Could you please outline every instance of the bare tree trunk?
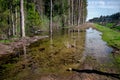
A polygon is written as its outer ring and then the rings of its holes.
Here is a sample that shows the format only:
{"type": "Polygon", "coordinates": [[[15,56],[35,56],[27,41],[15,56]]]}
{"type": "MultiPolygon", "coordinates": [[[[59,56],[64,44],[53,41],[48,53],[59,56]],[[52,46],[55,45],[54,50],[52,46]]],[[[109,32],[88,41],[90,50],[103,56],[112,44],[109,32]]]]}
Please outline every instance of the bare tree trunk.
{"type": "Polygon", "coordinates": [[[71,17],[70,6],[70,0],[68,0],[69,9],[68,10],[68,24],[70,27],[70,21],[71,17]]]}
{"type": "Polygon", "coordinates": [[[83,0],[81,0],[81,24],[83,24],[83,0]]]}
{"type": "Polygon", "coordinates": [[[14,19],[14,15],[15,14],[11,13],[12,21],[12,35],[15,36],[15,24],[14,19]]]}
{"type": "Polygon", "coordinates": [[[81,5],[80,7],[81,3],[81,0],[78,0],[78,4],[79,2],[78,7],[78,27],[80,25],[80,21],[81,13],[81,5]]]}
{"type": "Polygon", "coordinates": [[[17,14],[17,7],[15,10],[15,33],[17,36],[17,23],[18,25],[17,21],[17,17],[18,19],[17,14]]]}
{"type": "Polygon", "coordinates": [[[21,37],[25,37],[25,30],[24,17],[24,5],[23,0],[20,0],[20,26],[21,34],[20,32],[21,37]]]}
{"type": "Polygon", "coordinates": [[[77,11],[78,13],[77,9],[78,9],[77,5],[78,7],[77,2],[78,4],[77,0],[73,2],[74,6],[73,4],[73,25],[76,25],[77,21],[77,11]]]}
{"type": "Polygon", "coordinates": [[[73,0],[72,1],[72,27],[73,25],[73,0]]]}
{"type": "Polygon", "coordinates": [[[53,3],[52,5],[52,0],[51,0],[51,4],[50,13],[50,34],[52,34],[52,25],[53,27],[52,22],[52,14],[53,16],[52,11],[53,7],[52,9],[53,3]]]}

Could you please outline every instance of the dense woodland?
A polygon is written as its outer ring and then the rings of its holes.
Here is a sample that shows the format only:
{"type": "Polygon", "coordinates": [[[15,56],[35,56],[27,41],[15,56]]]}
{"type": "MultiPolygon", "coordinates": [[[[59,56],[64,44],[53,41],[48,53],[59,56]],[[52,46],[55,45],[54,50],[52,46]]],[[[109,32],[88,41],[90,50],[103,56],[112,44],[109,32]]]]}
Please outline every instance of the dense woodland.
{"type": "Polygon", "coordinates": [[[15,37],[21,37],[30,36],[34,36],[34,35],[37,30],[41,31],[48,31],[52,32],[53,30],[60,29],[66,27],[72,27],[78,25],[78,26],[86,21],[87,11],[86,6],[87,8],[87,0],[0,0],[0,38],[3,39],[7,39],[15,37]]]}
{"type": "Polygon", "coordinates": [[[105,26],[116,30],[120,31],[120,12],[110,15],[97,17],[89,20],[91,22],[97,23],[105,26]]]}
{"type": "Polygon", "coordinates": [[[89,20],[91,22],[99,22],[97,23],[102,22],[119,22],[120,18],[120,12],[110,15],[97,17],[89,20]]]}

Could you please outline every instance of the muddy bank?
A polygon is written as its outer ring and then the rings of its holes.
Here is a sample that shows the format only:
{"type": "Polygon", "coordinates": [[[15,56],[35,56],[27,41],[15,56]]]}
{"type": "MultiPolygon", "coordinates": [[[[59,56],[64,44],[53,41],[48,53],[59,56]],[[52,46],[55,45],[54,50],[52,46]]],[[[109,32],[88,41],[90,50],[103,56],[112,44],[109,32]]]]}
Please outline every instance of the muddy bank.
{"type": "Polygon", "coordinates": [[[27,37],[19,39],[16,39],[12,42],[7,44],[1,43],[0,44],[0,48],[1,52],[0,50],[0,55],[2,55],[12,53],[14,52],[14,49],[22,47],[24,45],[25,46],[29,46],[30,44],[35,42],[39,40],[44,38],[48,38],[48,36],[36,36],[32,37],[27,37]]]}

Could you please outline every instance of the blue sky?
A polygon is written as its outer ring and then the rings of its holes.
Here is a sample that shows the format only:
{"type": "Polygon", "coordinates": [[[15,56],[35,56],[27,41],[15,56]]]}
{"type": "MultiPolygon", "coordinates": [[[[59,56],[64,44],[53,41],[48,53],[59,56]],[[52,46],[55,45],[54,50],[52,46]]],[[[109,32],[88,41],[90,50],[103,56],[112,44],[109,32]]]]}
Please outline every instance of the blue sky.
{"type": "Polygon", "coordinates": [[[95,17],[98,17],[102,15],[105,16],[105,15],[109,15],[113,14],[117,12],[120,12],[120,0],[88,0],[88,5],[87,10],[88,8],[88,13],[87,20],[91,19],[95,17]]]}

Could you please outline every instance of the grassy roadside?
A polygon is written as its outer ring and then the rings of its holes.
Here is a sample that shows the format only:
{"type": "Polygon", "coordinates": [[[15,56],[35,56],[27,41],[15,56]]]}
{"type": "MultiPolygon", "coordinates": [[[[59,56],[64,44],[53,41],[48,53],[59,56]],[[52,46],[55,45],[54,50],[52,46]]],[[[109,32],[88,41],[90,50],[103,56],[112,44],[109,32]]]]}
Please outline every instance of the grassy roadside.
{"type": "Polygon", "coordinates": [[[120,65],[120,32],[118,32],[107,27],[96,24],[94,24],[96,29],[97,29],[103,33],[102,36],[103,40],[105,40],[108,44],[108,45],[113,47],[117,49],[119,49],[113,53],[115,53],[115,55],[113,55],[115,62],[115,63],[119,69],[120,65]]]}
{"type": "Polygon", "coordinates": [[[103,36],[102,34],[103,40],[105,40],[108,44],[109,45],[118,49],[120,49],[120,32],[118,32],[109,28],[96,24],[95,23],[95,27],[100,31],[103,32],[103,36]]]}

